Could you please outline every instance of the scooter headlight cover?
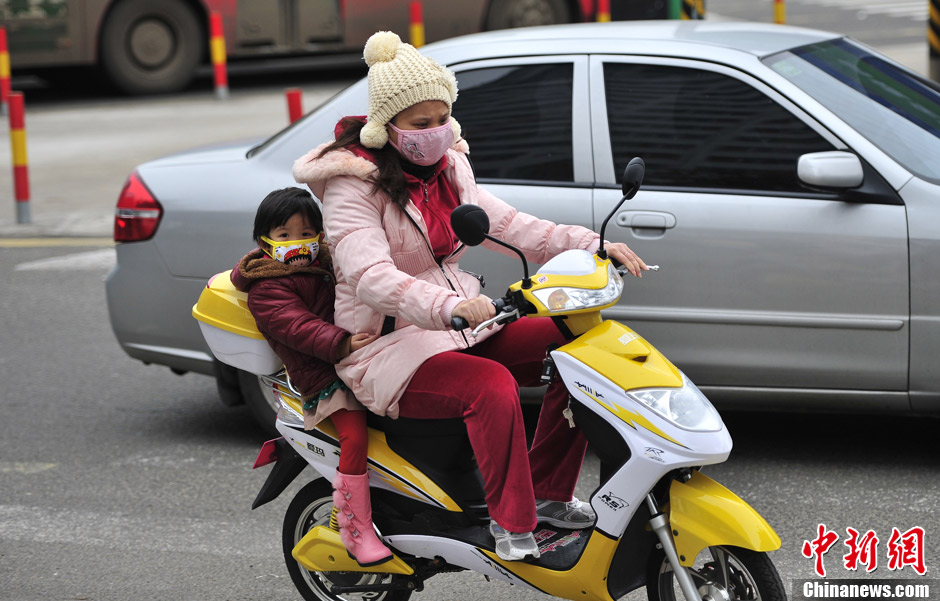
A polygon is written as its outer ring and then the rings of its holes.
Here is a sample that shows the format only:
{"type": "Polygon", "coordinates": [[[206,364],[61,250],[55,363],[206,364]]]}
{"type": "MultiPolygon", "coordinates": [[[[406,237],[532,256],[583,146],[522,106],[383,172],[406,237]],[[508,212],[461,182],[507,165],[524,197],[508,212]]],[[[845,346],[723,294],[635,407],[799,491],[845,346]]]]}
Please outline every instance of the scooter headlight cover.
{"type": "Polygon", "coordinates": [[[695,385],[683,374],[683,386],[679,388],[651,388],[629,391],[627,395],[648,407],[664,418],[685,429],[696,431],[716,431],[722,429],[722,421],[718,413],[707,399],[695,385]]]}
{"type": "Polygon", "coordinates": [[[615,302],[620,297],[623,287],[623,280],[612,265],[608,265],[608,283],[604,288],[596,289],[590,289],[567,287],[552,287],[535,290],[532,294],[551,312],[557,312],[561,313],[570,311],[587,309],[604,306],[615,302]]]}
{"type": "Polygon", "coordinates": [[[302,427],[304,422],[302,414],[300,414],[283,399],[279,390],[275,386],[274,390],[274,394],[278,402],[279,407],[277,415],[277,419],[283,423],[293,427],[302,427]]]}

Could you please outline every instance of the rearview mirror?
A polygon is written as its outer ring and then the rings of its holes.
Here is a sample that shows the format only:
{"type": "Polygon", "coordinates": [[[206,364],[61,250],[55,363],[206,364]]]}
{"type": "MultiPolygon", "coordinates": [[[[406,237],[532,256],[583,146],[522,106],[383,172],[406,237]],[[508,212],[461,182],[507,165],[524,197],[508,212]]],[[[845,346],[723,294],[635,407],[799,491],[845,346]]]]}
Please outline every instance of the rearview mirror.
{"type": "Polygon", "coordinates": [[[452,229],[459,240],[468,246],[476,246],[482,243],[489,232],[489,221],[486,213],[480,206],[469,204],[457,206],[453,211],[450,218],[452,229]]]}
{"type": "Polygon", "coordinates": [[[844,151],[826,151],[806,154],[799,157],[797,168],[798,179],[808,187],[832,190],[844,190],[858,187],[864,182],[864,171],[860,160],[855,154],[844,151]]]}
{"type": "Polygon", "coordinates": [[[622,193],[625,201],[633,198],[638,191],[642,183],[645,173],[645,163],[641,157],[635,157],[629,161],[624,171],[622,178],[622,193]]]}

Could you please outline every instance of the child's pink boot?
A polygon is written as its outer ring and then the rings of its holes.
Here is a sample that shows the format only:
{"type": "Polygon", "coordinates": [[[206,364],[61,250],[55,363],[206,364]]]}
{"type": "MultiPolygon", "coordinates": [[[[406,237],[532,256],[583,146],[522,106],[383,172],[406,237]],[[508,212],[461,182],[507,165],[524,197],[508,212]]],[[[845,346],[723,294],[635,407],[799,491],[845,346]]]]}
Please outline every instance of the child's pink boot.
{"type": "Polygon", "coordinates": [[[363,567],[380,564],[391,559],[393,554],[376,536],[372,521],[371,500],[368,473],[360,475],[350,475],[337,472],[333,485],[334,490],[333,494],[334,506],[338,508],[337,519],[341,539],[350,554],[363,567]]]}

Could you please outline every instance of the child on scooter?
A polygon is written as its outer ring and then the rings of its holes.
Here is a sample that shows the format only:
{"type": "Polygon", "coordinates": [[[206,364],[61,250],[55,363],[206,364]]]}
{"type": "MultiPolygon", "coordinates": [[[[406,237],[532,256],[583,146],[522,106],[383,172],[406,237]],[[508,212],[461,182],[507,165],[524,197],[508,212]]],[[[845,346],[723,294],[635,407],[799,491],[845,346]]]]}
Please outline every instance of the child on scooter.
{"type": "Polygon", "coordinates": [[[335,282],[329,250],[322,239],[322,213],[310,193],[300,188],[286,188],[271,192],[261,202],[254,219],[253,238],[259,247],[242,258],[232,272],[231,278],[235,287],[248,293],[248,306],[260,331],[284,364],[292,384],[303,394],[304,429],[310,429],[328,416],[338,432],[341,450],[333,494],[342,540],[351,555],[363,566],[379,564],[391,558],[391,552],[377,537],[373,528],[367,468],[368,443],[365,410],[336,375],[334,364],[376,339],[378,335],[363,333],[352,334],[333,324],[335,282]]]}

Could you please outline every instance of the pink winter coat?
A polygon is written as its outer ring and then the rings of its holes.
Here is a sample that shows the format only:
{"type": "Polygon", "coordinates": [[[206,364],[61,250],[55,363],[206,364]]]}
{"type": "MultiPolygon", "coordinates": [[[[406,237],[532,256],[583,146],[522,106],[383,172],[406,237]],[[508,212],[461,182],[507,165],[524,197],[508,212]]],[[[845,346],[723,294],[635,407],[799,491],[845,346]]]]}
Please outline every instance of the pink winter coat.
{"type": "MultiPolygon", "coordinates": [[[[421,363],[441,352],[464,349],[496,333],[499,328],[485,331],[476,339],[449,328],[450,312],[459,301],[480,296],[480,281],[459,269],[458,260],[467,248],[461,245],[438,265],[431,250],[426,227],[420,211],[411,201],[404,212],[382,192],[375,192],[368,178],[378,171],[374,163],[347,150],[336,150],[316,159],[326,143],[296,160],[292,171],[297,182],[306,183],[323,204],[325,230],[331,246],[336,280],[336,301],[334,318],[336,325],[350,332],[380,332],[386,315],[395,317],[395,330],[355,352],[336,365],[337,372],[364,405],[377,414],[398,417],[398,400],[421,363]]],[[[477,185],[468,159],[466,142],[461,140],[447,152],[448,166],[443,173],[455,185],[461,204],[481,205],[490,219],[490,234],[521,249],[529,261],[541,263],[567,249],[596,249],[599,243],[598,234],[580,226],[557,225],[518,211],[477,185]]],[[[487,241],[482,246],[503,253],[512,252],[487,241]]]]}

